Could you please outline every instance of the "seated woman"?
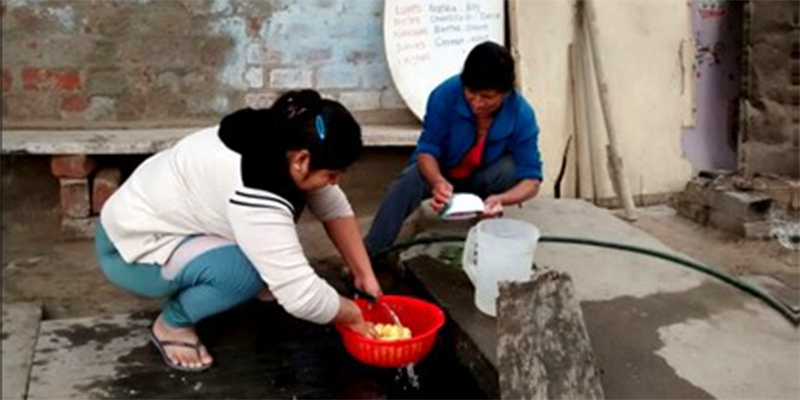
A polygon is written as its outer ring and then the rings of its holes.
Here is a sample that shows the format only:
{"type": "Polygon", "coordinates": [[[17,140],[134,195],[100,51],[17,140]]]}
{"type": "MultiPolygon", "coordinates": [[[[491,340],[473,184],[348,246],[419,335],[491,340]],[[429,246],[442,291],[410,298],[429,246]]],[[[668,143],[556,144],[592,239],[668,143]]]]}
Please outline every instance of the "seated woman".
{"type": "Polygon", "coordinates": [[[359,157],[362,146],[360,127],[349,112],[337,102],[321,99],[317,92],[306,90],[284,94],[267,110],[243,109],[223,118],[220,125],[198,131],[143,162],[105,204],[96,230],[96,254],[102,269],[111,282],[137,295],[169,298],[151,328],[151,340],[172,368],[194,371],[206,369],[212,364],[212,357],[200,341],[194,327],[199,321],[256,297],[274,297],[284,309],[295,317],[321,324],[338,322],[364,333],[369,332],[360,310],[352,300],[342,297],[309,266],[298,239],[296,223],[306,205],[321,221],[351,270],[357,288],[376,296],[381,292],[365,250],[352,209],[337,182],[341,173],[359,157]]]}
{"type": "Polygon", "coordinates": [[[433,90],[428,99],[422,134],[407,167],[386,192],[365,241],[369,255],[376,255],[393,244],[405,220],[425,198],[432,197],[431,206],[437,213],[448,203],[454,191],[475,193],[484,199],[486,217],[497,216],[506,205],[517,204],[537,196],[542,178],[542,164],[538,143],[539,130],[533,110],[515,87],[514,60],[507,49],[493,42],[484,42],[472,49],[468,55],[461,73],[446,80],[433,90]]]}

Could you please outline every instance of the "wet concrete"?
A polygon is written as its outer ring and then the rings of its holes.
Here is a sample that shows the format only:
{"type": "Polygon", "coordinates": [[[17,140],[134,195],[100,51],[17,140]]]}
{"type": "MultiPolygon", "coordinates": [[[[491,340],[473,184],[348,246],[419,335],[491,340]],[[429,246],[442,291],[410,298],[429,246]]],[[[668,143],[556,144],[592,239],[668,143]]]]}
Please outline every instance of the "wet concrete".
{"type": "Polygon", "coordinates": [[[198,326],[199,335],[215,358],[215,367],[200,373],[185,373],[169,369],[163,362],[160,354],[147,340],[146,332],[155,313],[44,322],[31,376],[30,399],[69,398],[132,398],[137,399],[190,398],[484,398],[483,394],[442,343],[437,343],[430,355],[413,368],[419,380],[419,388],[414,388],[404,370],[374,368],[358,363],[345,352],[338,333],[332,326],[321,326],[298,320],[285,313],[276,303],[252,302],[204,321],[198,326]]]}
{"type": "MultiPolygon", "coordinates": [[[[710,311],[702,302],[704,295],[717,295],[721,292],[729,293],[717,284],[709,283],[701,287],[680,293],[659,294],[642,298],[624,297],[607,301],[586,301],[581,304],[594,349],[601,367],[601,380],[608,397],[621,399],[654,398],[672,398],[703,399],[714,398],[711,394],[679,376],[674,368],[655,352],[664,345],[658,333],[659,328],[692,319],[708,317],[710,311]]],[[[735,297],[731,300],[735,305],[742,300],[735,297]]]]}

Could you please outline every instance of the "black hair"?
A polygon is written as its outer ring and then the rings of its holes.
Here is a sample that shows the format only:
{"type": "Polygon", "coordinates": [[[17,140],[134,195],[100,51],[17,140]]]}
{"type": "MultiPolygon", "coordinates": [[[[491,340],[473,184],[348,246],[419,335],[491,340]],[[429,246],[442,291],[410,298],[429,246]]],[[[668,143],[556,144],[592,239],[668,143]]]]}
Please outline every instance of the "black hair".
{"type": "Polygon", "coordinates": [[[472,90],[488,90],[493,89],[503,93],[513,90],[516,78],[515,73],[514,60],[509,51],[504,47],[494,42],[486,41],[474,47],[467,56],[461,75],[461,81],[463,86],[472,90]]]}
{"type": "Polygon", "coordinates": [[[312,170],[326,169],[342,170],[353,164],[359,158],[363,146],[360,126],[348,110],[338,102],[321,98],[318,92],[310,89],[286,92],[276,100],[270,109],[275,119],[275,125],[279,130],[287,150],[297,150],[304,149],[309,150],[312,170]]]}

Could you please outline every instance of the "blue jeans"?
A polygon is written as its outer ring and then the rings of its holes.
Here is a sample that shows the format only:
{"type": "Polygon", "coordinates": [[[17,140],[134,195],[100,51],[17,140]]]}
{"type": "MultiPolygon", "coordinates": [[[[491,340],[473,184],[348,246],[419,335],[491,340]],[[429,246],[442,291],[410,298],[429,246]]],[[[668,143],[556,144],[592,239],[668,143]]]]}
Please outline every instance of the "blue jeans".
{"type": "MultiPolygon", "coordinates": [[[[431,196],[431,189],[419,170],[418,166],[415,162],[404,169],[385,194],[380,206],[369,231],[365,238],[365,245],[368,252],[372,257],[393,244],[405,220],[420,204],[424,199],[431,196]]],[[[466,192],[473,193],[485,199],[490,195],[504,192],[516,185],[520,180],[516,175],[516,171],[511,154],[503,157],[494,163],[476,171],[471,177],[463,180],[450,180],[455,192],[466,192]]]]}
{"type": "Polygon", "coordinates": [[[161,274],[161,264],[130,264],[124,261],[118,251],[108,237],[102,225],[98,220],[95,236],[95,252],[102,270],[111,282],[132,293],[149,297],[169,297],[163,308],[164,321],[167,325],[175,327],[192,326],[204,318],[224,311],[255,297],[265,286],[255,268],[237,245],[231,245],[212,249],[199,255],[186,264],[175,278],[170,280],[164,279],[161,274]]]}

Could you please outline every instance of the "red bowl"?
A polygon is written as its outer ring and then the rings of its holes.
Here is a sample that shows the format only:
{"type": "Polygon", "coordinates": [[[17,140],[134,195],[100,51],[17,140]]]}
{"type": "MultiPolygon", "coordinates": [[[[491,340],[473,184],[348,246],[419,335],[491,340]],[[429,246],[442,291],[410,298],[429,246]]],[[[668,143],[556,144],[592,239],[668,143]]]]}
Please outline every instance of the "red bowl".
{"type": "Polygon", "coordinates": [[[393,341],[385,341],[368,338],[344,326],[337,325],[337,329],[342,336],[346,350],[356,359],[366,364],[378,367],[396,368],[417,362],[423,358],[432,348],[439,330],[444,325],[445,319],[444,313],[438,306],[422,300],[405,296],[385,295],[380,297],[378,303],[370,303],[363,299],[355,299],[356,304],[362,309],[365,320],[369,322],[387,324],[394,324],[395,322],[387,307],[391,309],[399,319],[401,324],[411,330],[412,338],[393,341]]]}

